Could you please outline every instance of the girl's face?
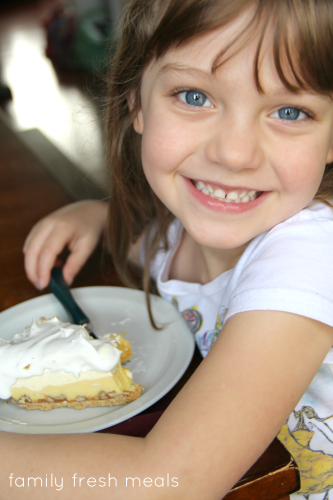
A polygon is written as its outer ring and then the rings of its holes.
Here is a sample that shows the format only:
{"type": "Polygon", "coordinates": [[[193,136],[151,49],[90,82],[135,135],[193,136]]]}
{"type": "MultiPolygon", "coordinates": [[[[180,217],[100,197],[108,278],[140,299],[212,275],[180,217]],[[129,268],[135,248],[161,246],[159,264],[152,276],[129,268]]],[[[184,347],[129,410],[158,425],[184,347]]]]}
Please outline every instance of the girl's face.
{"type": "Polygon", "coordinates": [[[262,59],[260,65],[260,81],[265,93],[258,92],[253,79],[253,63],[257,40],[248,43],[213,74],[211,70],[215,58],[246,19],[246,14],[229,26],[212,31],[177,49],[171,50],[148,67],[144,73],[142,85],[142,108],[134,121],[135,130],[142,135],[142,159],[144,171],[148,181],[159,198],[183,224],[186,230],[199,244],[210,248],[231,249],[247,244],[250,240],[300,211],[314,198],[321,181],[326,163],[333,161],[333,101],[328,97],[307,92],[296,95],[288,91],[280,81],[275,69],[268,35],[262,50],[262,59]]]}

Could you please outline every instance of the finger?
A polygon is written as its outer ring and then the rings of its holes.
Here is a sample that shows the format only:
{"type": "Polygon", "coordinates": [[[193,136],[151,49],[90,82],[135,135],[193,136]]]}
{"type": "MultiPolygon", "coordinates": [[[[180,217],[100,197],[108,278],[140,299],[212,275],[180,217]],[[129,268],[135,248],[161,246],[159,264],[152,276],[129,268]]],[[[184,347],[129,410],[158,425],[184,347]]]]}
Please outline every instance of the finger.
{"type": "Polygon", "coordinates": [[[58,256],[69,242],[70,242],[73,236],[73,232],[69,225],[59,227],[59,224],[56,229],[53,230],[44,243],[39,253],[36,272],[37,276],[37,284],[40,289],[46,288],[50,280],[51,269],[53,268],[58,256]]]}
{"type": "Polygon", "coordinates": [[[93,239],[83,238],[76,242],[76,243],[67,259],[63,268],[63,275],[65,280],[68,285],[71,285],[74,279],[74,278],[86,262],[93,251],[96,245],[93,239]]]}
{"type": "Polygon", "coordinates": [[[27,237],[23,248],[24,254],[24,264],[26,273],[29,280],[37,286],[38,286],[38,277],[37,268],[39,255],[42,247],[45,241],[53,229],[53,224],[49,223],[47,224],[41,221],[34,226],[27,237]]]}
{"type": "Polygon", "coordinates": [[[38,224],[34,225],[32,229],[31,229],[24,242],[23,248],[22,250],[25,254],[28,247],[29,246],[32,239],[36,233],[37,229],[37,226],[40,226],[39,222],[38,224]]]}

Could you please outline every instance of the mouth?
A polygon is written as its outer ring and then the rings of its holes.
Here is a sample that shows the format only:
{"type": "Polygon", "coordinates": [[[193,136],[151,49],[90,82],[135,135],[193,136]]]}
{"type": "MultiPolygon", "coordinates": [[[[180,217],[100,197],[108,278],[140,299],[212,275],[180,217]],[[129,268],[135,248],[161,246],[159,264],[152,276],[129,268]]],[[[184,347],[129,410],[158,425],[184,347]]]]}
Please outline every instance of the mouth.
{"type": "Polygon", "coordinates": [[[226,188],[216,187],[214,188],[211,184],[201,181],[192,180],[192,183],[197,190],[210,197],[217,200],[227,203],[237,204],[246,203],[253,201],[260,197],[264,192],[242,188],[226,188]]]}

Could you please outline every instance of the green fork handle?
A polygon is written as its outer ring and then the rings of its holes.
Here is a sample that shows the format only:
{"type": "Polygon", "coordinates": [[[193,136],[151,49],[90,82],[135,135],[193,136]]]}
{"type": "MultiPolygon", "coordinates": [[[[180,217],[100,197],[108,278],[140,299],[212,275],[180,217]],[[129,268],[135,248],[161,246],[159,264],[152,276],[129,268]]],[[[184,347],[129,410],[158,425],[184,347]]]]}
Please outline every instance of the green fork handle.
{"type": "Polygon", "coordinates": [[[52,292],[58,299],[72,318],[74,324],[83,325],[90,322],[89,318],[86,315],[81,309],[76,302],[73,297],[70,290],[63,277],[62,268],[54,267],[51,272],[51,278],[48,286],[52,292]]]}

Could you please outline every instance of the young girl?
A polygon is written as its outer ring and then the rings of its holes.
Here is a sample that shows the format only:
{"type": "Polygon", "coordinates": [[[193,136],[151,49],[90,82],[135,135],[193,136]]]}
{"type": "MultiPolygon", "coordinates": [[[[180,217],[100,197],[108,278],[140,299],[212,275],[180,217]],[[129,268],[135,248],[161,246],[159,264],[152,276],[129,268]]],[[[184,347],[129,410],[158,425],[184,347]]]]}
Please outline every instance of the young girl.
{"type": "MultiPolygon", "coordinates": [[[[279,435],[297,459],[303,477],[298,498],[333,499],[333,404],[332,359],[328,353],[333,342],[333,211],[328,201],[333,193],[331,162],[333,158],[333,0],[133,0],[128,8],[118,49],[111,68],[108,129],[112,187],[109,208],[101,202],[82,202],[63,208],[35,225],[25,243],[25,263],[28,276],[40,289],[46,286],[56,257],[67,244],[70,253],[63,272],[69,284],[98,242],[106,227],[109,246],[120,275],[129,285],[129,262],[143,266],[143,285],[147,292],[152,277],[161,295],[176,304],[185,317],[196,318],[189,325],[205,358],[196,372],[145,439],[109,435],[31,436],[2,433],[0,442],[2,486],[2,499],[20,496],[18,489],[8,487],[10,473],[22,476],[29,471],[72,477],[75,472],[84,477],[116,476],[120,481],[114,490],[99,488],[98,493],[82,483],[81,498],[190,499],[220,500],[256,460],[282,428],[279,435]],[[179,479],[177,488],[126,488],[122,477],[157,477],[167,473],[179,479]]],[[[24,489],[25,498],[45,498],[45,491],[24,489]]],[[[75,493],[69,483],[60,496],[65,499],[75,493]]]]}

